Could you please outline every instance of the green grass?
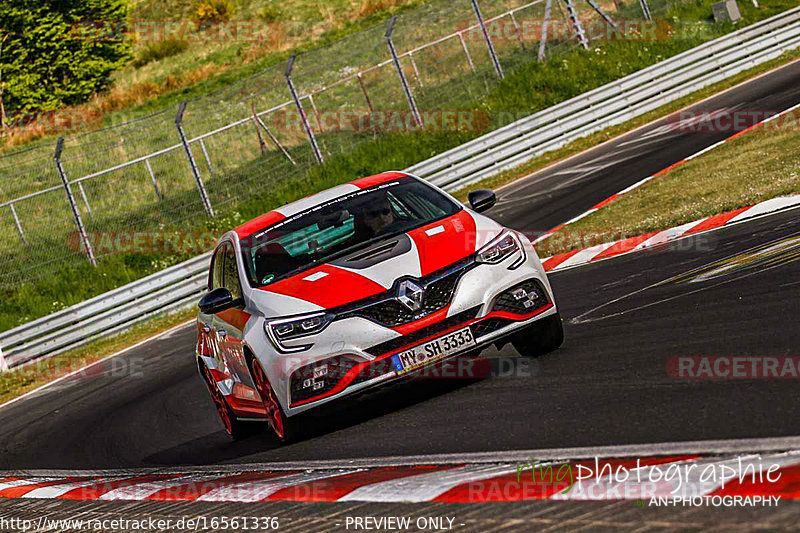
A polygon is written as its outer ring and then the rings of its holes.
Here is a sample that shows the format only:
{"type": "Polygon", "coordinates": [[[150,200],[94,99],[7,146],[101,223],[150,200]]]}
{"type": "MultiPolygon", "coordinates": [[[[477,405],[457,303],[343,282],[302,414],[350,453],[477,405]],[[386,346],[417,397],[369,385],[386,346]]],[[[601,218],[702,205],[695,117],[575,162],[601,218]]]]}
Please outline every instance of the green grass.
{"type": "MultiPolygon", "coordinates": [[[[284,135],[282,139],[300,165],[293,167],[276,149],[260,155],[251,124],[207,142],[217,173],[210,175],[197,146],[194,151],[218,217],[212,220],[205,217],[183,154],[179,150],[152,162],[165,198],[158,202],[143,167],[84,183],[96,217],[93,223],[82,206],[83,216],[89,231],[145,230],[150,231],[198,230],[223,231],[262,212],[330,186],[387,169],[401,169],[480,135],[486,131],[373,134],[369,133],[321,133],[318,138],[326,153],[326,164],[316,166],[303,139],[284,135]]],[[[501,125],[500,117],[526,115],[580,94],[734,29],[731,25],[711,26],[711,32],[690,38],[653,42],[605,42],[587,52],[555,47],[548,62],[539,64],[513,43],[498,47],[508,76],[501,82],[496,80],[487,59],[479,63],[480,42],[474,43],[475,73],[468,72],[459,46],[432,52],[432,56],[418,58],[424,84],[413,86],[421,107],[440,109],[471,109],[483,111],[493,118],[492,128],[501,125]],[[450,57],[461,57],[460,66],[450,57]]],[[[0,329],[4,330],[81,301],[190,257],[165,254],[121,254],[102,257],[97,269],[63,245],[74,226],[65,207],[63,191],[58,190],[34,204],[35,219],[27,212],[20,215],[32,242],[24,248],[12,232],[1,246],[4,272],[17,276],[1,290],[0,329]],[[41,224],[42,230],[32,231],[33,224],[41,224]]],[[[72,157],[64,162],[70,176],[79,176],[107,158],[118,161],[146,153],[153,147],[176,142],[171,112],[131,126],[125,136],[125,144],[113,145],[113,151],[102,143],[109,133],[92,134],[69,142],[64,152],[72,157]]],[[[43,156],[46,166],[31,163],[28,180],[4,183],[3,188],[14,185],[18,190],[3,190],[4,195],[18,193],[26,186],[58,183],[49,149],[43,156]]],[[[369,60],[371,52],[365,46],[343,63],[336,63],[346,43],[323,50],[317,71],[298,73],[307,76],[336,71],[362,53],[369,60]]],[[[773,1],[759,10],[741,5],[746,24],[786,9],[788,1],[773,1]]],[[[259,95],[267,93],[274,82],[283,83],[278,70],[275,78],[263,76],[228,90],[232,96],[245,87],[259,95]]],[[[674,9],[670,15],[685,20],[710,14],[709,0],[674,9]]],[[[194,116],[190,105],[186,120],[195,134],[212,121],[215,109],[200,107],[194,116]]],[[[377,96],[397,85],[390,75],[369,81],[377,96]]],[[[321,109],[347,108],[351,99],[337,99],[335,94],[317,102],[321,109]]],[[[387,99],[380,108],[391,109],[403,104],[387,99]]],[[[345,95],[363,98],[357,86],[345,95]]],[[[13,222],[5,220],[5,226],[14,232],[13,222]]],[[[374,35],[368,34],[363,42],[372,42],[374,35]]],[[[246,117],[248,105],[240,105],[246,117]]]]}
{"type": "Polygon", "coordinates": [[[546,256],[584,247],[588,244],[597,244],[670,228],[709,216],[730,211],[780,196],[800,194],[800,112],[794,111],[695,158],[617,199],[600,210],[560,230],[537,245],[537,249],[546,256]]]}

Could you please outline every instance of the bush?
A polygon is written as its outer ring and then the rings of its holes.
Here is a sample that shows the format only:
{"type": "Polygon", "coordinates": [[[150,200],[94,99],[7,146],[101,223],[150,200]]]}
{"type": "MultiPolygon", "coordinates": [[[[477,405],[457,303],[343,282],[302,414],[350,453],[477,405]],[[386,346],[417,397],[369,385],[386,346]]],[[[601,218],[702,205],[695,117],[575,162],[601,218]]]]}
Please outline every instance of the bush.
{"type": "Polygon", "coordinates": [[[130,60],[130,42],[117,34],[127,16],[127,2],[123,0],[94,0],[51,2],[33,2],[29,0],[3,0],[0,4],[0,34],[8,38],[3,45],[0,67],[5,88],[4,96],[6,109],[21,111],[48,111],[85,102],[95,93],[104,90],[110,83],[112,73],[130,60]],[[79,21],[104,21],[103,28],[79,21]]]}
{"type": "Polygon", "coordinates": [[[228,21],[235,12],[235,6],[231,0],[201,0],[197,5],[192,15],[192,19],[197,25],[210,24],[214,24],[228,21]]]}
{"type": "Polygon", "coordinates": [[[259,13],[259,17],[262,21],[269,22],[273,22],[277,20],[281,17],[281,10],[275,4],[269,3],[261,9],[259,13]]]}
{"type": "Polygon", "coordinates": [[[151,62],[160,60],[164,58],[180,54],[188,48],[188,42],[184,40],[167,40],[150,43],[137,54],[137,58],[133,61],[133,65],[138,68],[151,62]]]}

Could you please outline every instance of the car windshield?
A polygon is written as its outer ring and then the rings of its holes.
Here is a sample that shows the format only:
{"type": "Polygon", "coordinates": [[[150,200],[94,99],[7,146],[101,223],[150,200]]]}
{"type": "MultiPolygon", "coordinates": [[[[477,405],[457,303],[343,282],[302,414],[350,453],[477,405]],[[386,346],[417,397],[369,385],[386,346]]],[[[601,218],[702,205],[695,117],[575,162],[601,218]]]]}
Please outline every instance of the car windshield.
{"type": "Polygon", "coordinates": [[[415,179],[405,177],[335,199],[298,214],[241,240],[241,247],[250,285],[260,287],[339,257],[345,256],[371,244],[403,233],[457,213],[462,207],[431,187],[415,179]]]}

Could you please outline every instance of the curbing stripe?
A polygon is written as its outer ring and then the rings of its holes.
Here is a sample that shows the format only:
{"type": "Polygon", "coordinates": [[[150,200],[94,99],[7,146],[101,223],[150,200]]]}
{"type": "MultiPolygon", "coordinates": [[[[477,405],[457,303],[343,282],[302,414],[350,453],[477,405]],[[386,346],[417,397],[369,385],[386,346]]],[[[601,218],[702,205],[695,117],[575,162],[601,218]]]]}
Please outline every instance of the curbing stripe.
{"type": "Polygon", "coordinates": [[[542,264],[545,270],[549,272],[575,267],[601,260],[643,250],[665,244],[671,241],[703,232],[713,230],[759,217],[800,206],[800,194],[791,196],[775,198],[750,206],[698,220],[669,229],[602,244],[579,250],[575,250],[542,259],[542,264]]]}
{"type": "Polygon", "coordinates": [[[178,478],[177,474],[157,474],[153,475],[136,476],[124,478],[110,478],[103,481],[97,481],[93,484],[75,488],[68,492],[55,497],[57,499],[80,500],[97,500],[107,493],[118,488],[135,485],[135,484],[161,480],[166,480],[170,478],[178,478]]]}
{"type": "Polygon", "coordinates": [[[287,475],[287,472],[281,472],[281,475],[261,481],[238,483],[232,483],[213,490],[199,497],[196,501],[217,502],[256,502],[268,500],[270,496],[288,487],[313,482],[319,482],[324,484],[325,480],[344,474],[352,474],[359,470],[349,469],[351,470],[323,471],[313,471],[291,474],[287,475]]]}
{"type": "Polygon", "coordinates": [[[752,208],[753,205],[741,208],[736,210],[711,216],[688,230],[683,235],[685,236],[720,227],[725,225],[732,219],[748,210],[752,208]]]}
{"type": "Polygon", "coordinates": [[[641,180],[598,203],[584,212],[566,222],[555,227],[545,232],[533,241],[533,244],[537,244],[568,225],[577,221],[593,213],[611,203],[620,197],[652,180],[657,178],[667,173],[673,169],[724,144],[729,141],[742,136],[788,113],[800,108],[800,104],[796,104],[751,126],[686,157],[641,180]]]}
{"type": "MultiPolygon", "coordinates": [[[[308,471],[304,472],[278,471],[247,472],[231,475],[187,474],[171,478],[148,476],[107,479],[105,485],[111,489],[93,490],[85,478],[67,477],[60,479],[32,477],[0,483],[5,498],[65,499],[84,500],[257,502],[271,500],[306,502],[319,501],[480,503],[547,499],[556,500],[593,500],[602,501],[659,498],[687,498],[721,496],[779,496],[783,499],[800,500],[800,450],[762,455],[754,454],[729,454],[724,456],[696,455],[635,456],[623,458],[597,458],[574,461],[537,462],[536,480],[529,462],[519,463],[451,465],[425,465],[308,471]],[[709,466],[717,472],[715,477],[707,477],[709,466]],[[41,489],[60,486],[69,491],[41,489]],[[627,474],[622,479],[619,473],[621,466],[627,474]]],[[[94,487],[105,486],[101,479],[93,479],[94,487]]]]}
{"type": "Polygon", "coordinates": [[[418,465],[414,466],[392,467],[380,467],[338,476],[328,479],[323,483],[313,482],[296,484],[278,491],[269,496],[268,500],[299,501],[338,501],[361,487],[394,480],[438,472],[459,467],[459,465],[418,465]]]}
{"type": "Polygon", "coordinates": [[[431,501],[440,495],[459,485],[517,471],[515,465],[468,465],[447,470],[376,483],[361,487],[342,497],[337,501],[402,502],[424,502],[431,501]]]}

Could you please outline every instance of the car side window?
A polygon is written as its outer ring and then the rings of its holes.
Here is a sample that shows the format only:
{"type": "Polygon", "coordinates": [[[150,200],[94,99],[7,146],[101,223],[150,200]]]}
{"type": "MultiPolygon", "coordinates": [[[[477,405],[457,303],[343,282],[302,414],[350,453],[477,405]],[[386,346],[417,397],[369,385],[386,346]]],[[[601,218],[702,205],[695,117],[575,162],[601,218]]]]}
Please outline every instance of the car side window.
{"type": "Polygon", "coordinates": [[[220,246],[213,255],[211,268],[210,283],[209,290],[213,290],[222,286],[222,271],[224,256],[223,251],[225,246],[220,246]]]}
{"type": "Polygon", "coordinates": [[[224,261],[222,265],[222,286],[228,289],[231,293],[234,300],[242,298],[242,293],[234,249],[230,243],[226,243],[221,250],[224,257],[224,261]]]}

